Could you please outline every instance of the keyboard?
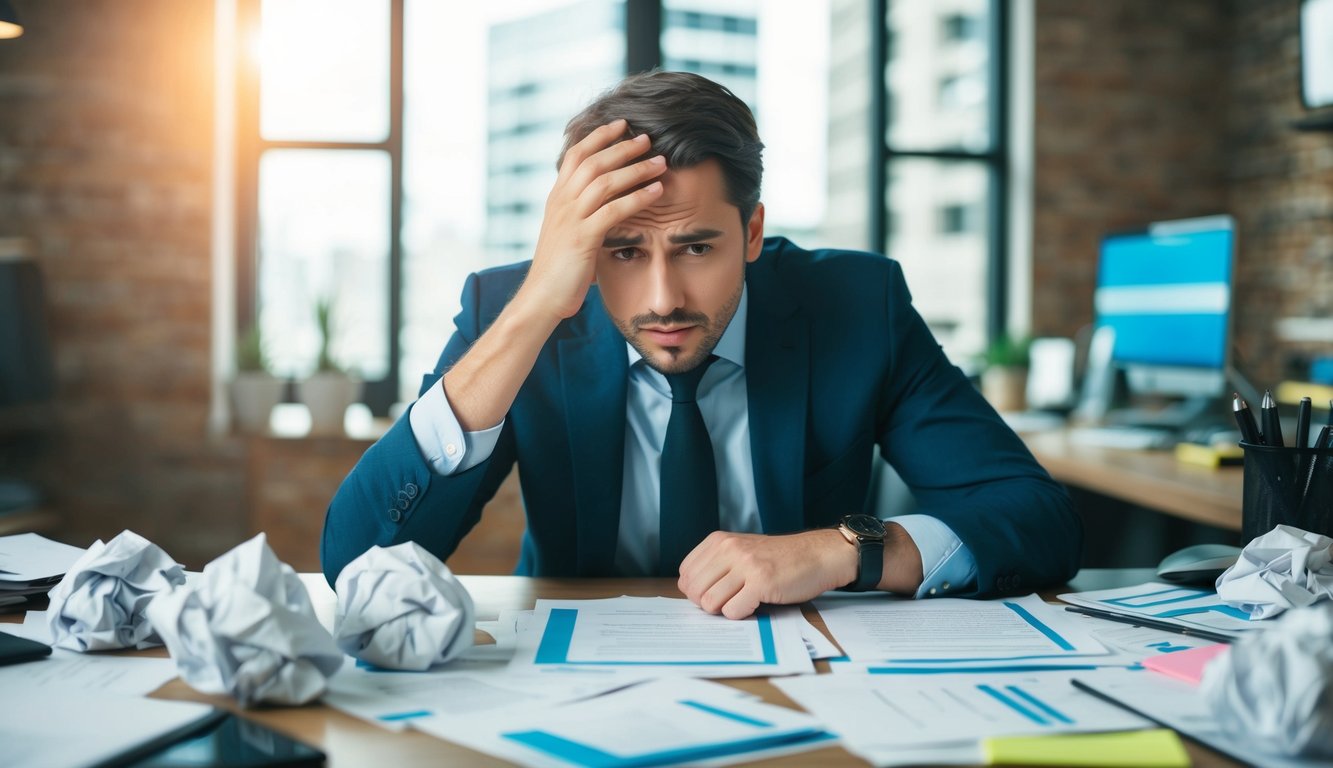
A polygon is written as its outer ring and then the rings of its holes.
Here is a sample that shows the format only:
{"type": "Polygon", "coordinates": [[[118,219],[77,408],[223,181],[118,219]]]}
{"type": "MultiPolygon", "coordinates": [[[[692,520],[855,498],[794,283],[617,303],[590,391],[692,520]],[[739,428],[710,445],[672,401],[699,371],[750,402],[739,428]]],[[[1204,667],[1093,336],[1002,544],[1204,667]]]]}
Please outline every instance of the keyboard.
{"type": "Polygon", "coordinates": [[[1121,426],[1104,426],[1100,427],[1082,427],[1069,430],[1068,434],[1071,444],[1131,450],[1147,450],[1170,449],[1179,441],[1174,431],[1156,428],[1121,426]]]}

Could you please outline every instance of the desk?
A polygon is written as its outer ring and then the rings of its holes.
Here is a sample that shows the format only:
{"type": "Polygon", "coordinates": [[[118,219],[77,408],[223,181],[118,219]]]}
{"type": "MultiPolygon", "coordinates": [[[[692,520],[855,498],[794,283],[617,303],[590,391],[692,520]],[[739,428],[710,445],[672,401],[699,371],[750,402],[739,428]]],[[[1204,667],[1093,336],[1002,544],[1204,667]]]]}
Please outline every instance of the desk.
{"type": "Polygon", "coordinates": [[[1073,444],[1064,431],[1023,433],[1021,437],[1037,459],[1057,481],[1098,493],[1177,517],[1234,531],[1241,531],[1242,481],[1243,473],[1240,467],[1207,468],[1179,463],[1172,452],[1129,450],[1073,444]]]}
{"type": "MultiPolygon", "coordinates": [[[[323,749],[329,755],[331,767],[386,766],[503,766],[509,763],[417,732],[391,733],[319,704],[296,708],[278,708],[240,711],[229,698],[201,695],[176,678],[152,694],[157,698],[198,701],[233,710],[323,749]]],[[[503,608],[532,608],[537,598],[595,598],[622,595],[681,597],[672,579],[533,579],[509,576],[462,576],[463,581],[476,603],[478,620],[494,620],[503,608]]],[[[865,764],[842,749],[833,747],[765,762],[777,766],[861,766],[865,764]]],[[[793,702],[762,678],[722,681],[758,695],[769,702],[796,708],[793,702]]],[[[1239,765],[1210,750],[1187,741],[1186,746],[1194,765],[1205,768],[1239,765]]],[[[806,615],[821,630],[825,628],[817,612],[807,606],[806,615]]],[[[165,656],[164,650],[156,649],[143,654],[165,656]]],[[[320,598],[314,598],[319,610],[320,598]]]]}

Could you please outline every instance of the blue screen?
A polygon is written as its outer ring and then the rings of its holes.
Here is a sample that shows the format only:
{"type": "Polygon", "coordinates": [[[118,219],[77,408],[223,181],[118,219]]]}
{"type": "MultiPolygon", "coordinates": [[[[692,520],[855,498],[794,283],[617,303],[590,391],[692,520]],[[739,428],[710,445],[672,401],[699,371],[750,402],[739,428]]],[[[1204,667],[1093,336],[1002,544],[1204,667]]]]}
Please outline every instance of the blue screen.
{"type": "Polygon", "coordinates": [[[1098,325],[1110,326],[1115,329],[1114,359],[1119,363],[1223,370],[1225,366],[1231,296],[1231,259],[1233,231],[1228,227],[1179,232],[1166,235],[1148,233],[1110,236],[1103,240],[1095,300],[1098,325]]]}

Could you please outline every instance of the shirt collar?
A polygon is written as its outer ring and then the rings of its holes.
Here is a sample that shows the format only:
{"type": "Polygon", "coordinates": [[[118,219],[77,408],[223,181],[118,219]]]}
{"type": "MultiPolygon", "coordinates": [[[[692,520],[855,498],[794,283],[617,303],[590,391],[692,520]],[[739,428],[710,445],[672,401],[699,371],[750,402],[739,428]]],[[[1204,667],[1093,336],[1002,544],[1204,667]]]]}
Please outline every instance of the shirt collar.
{"type": "MultiPolygon", "coordinates": [[[[712,353],[718,357],[728,361],[739,367],[744,368],[747,323],[748,287],[743,283],[741,296],[734,315],[712,353]]],[[[626,342],[629,365],[632,367],[643,360],[643,356],[633,346],[626,342]]]]}

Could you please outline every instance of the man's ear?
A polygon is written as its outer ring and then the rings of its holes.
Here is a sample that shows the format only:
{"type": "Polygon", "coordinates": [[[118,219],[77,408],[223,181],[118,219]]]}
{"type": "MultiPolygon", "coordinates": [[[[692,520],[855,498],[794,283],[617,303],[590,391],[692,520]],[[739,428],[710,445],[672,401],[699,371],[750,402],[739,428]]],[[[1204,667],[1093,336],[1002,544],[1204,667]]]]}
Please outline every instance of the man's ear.
{"type": "Polygon", "coordinates": [[[753,262],[760,256],[763,247],[764,231],[764,216],[765,210],[762,203],[758,203],[751,215],[747,227],[746,262],[753,262]]]}

